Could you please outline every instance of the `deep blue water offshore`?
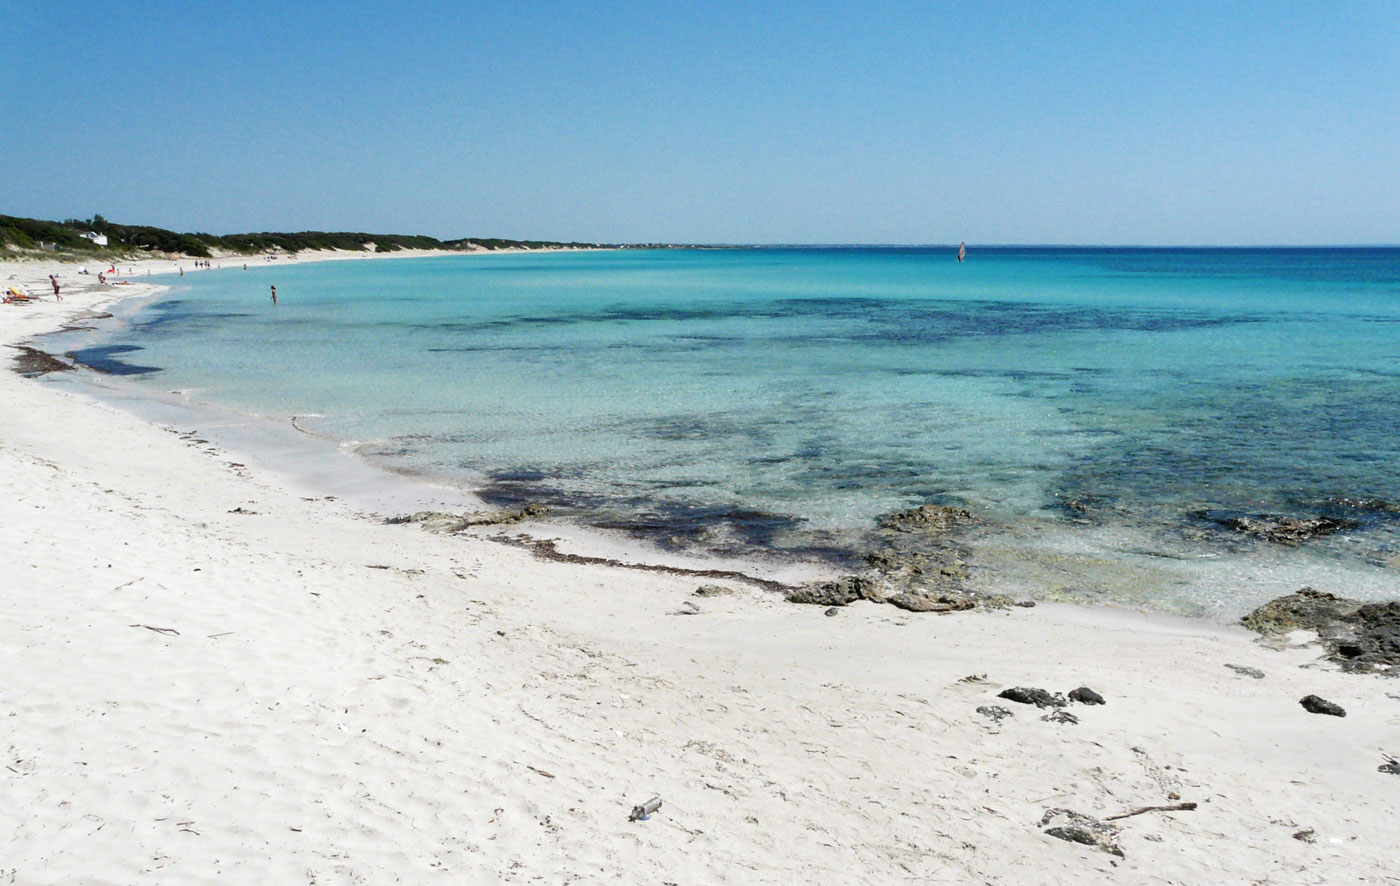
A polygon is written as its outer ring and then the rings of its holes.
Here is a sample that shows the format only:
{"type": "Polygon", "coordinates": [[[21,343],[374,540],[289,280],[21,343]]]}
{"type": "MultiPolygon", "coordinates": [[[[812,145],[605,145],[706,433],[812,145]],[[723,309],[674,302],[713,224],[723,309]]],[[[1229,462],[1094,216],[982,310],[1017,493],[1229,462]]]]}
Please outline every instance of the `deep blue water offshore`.
{"type": "Polygon", "coordinates": [[[502,255],[308,264],[254,262],[186,275],[169,295],[125,317],[82,355],[145,386],[259,414],[314,416],[298,423],[355,445],[372,460],[469,484],[496,502],[547,501],[582,521],[710,550],[784,552],[852,562],[879,514],[926,501],[965,505],[984,518],[974,543],[977,584],[987,589],[1201,612],[1231,612],[1303,584],[1363,596],[1393,595],[1400,579],[1400,513],[1382,505],[1400,500],[1400,250],[973,249],[962,265],[949,249],[849,248],[658,251],[502,255]],[[1327,514],[1357,520],[1359,528],[1292,548],[1240,537],[1212,519],[1231,514],[1327,514]]]}

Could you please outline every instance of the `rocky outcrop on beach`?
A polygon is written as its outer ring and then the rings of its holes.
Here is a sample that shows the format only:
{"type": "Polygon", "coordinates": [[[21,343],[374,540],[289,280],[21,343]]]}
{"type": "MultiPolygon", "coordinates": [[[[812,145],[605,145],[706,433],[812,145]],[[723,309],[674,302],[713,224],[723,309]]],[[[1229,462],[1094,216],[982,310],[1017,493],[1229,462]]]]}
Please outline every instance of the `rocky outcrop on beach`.
{"type": "Polygon", "coordinates": [[[789,593],[786,598],[788,602],[829,607],[839,607],[863,599],[870,599],[878,593],[876,584],[873,580],[860,576],[847,576],[831,581],[812,583],[789,593]]]}
{"type": "Polygon", "coordinates": [[[1279,636],[1298,630],[1315,631],[1329,659],[1338,663],[1346,670],[1357,672],[1383,671],[1392,675],[1400,673],[1400,601],[1364,603],[1306,587],[1297,592],[1274,599],[1245,616],[1241,621],[1245,626],[1265,636],[1279,636]]]}
{"type": "Polygon", "coordinates": [[[813,583],[799,588],[787,594],[787,602],[828,607],[842,607],[858,600],[889,604],[911,612],[950,612],[973,608],[975,604],[971,598],[960,594],[932,592],[924,589],[893,591],[890,584],[875,577],[859,576],[846,576],[835,580],[813,583]]]}
{"type": "Polygon", "coordinates": [[[549,510],[546,506],[532,503],[515,510],[468,512],[459,514],[435,511],[422,511],[409,515],[388,518],[385,522],[391,524],[418,524],[428,531],[441,534],[448,534],[475,527],[513,525],[532,519],[541,519],[548,516],[549,510]]]}
{"type": "Polygon", "coordinates": [[[954,593],[934,593],[921,591],[906,591],[887,597],[881,601],[910,612],[956,612],[974,608],[976,604],[974,599],[968,596],[954,593]]]}
{"type": "Polygon", "coordinates": [[[810,584],[787,594],[788,602],[831,607],[847,605],[858,600],[887,604],[912,612],[955,612],[973,608],[979,601],[966,591],[968,550],[957,539],[959,532],[975,523],[975,517],[965,509],[934,504],[927,504],[883,516],[878,523],[879,546],[865,555],[866,573],[810,584]]]}

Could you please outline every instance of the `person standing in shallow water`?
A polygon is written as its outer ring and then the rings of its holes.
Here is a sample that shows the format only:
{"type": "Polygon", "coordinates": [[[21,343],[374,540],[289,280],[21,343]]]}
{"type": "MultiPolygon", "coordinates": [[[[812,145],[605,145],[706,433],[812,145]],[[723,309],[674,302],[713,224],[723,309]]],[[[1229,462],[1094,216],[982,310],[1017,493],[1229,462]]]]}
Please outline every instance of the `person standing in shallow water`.
{"type": "Polygon", "coordinates": [[[278,303],[276,286],[274,284],[271,288],[271,301],[274,306],[278,303]]]}

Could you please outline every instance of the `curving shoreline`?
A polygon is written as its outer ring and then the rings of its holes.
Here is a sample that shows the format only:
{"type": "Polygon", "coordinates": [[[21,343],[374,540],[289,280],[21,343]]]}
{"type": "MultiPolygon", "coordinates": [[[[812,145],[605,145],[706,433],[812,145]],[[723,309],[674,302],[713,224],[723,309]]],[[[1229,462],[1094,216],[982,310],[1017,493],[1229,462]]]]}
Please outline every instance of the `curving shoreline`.
{"type": "MultiPolygon", "coordinates": [[[[1002,287],[992,309],[955,288],[948,299],[924,300],[910,280],[947,269],[930,258],[859,253],[816,256],[777,250],[759,255],[607,254],[483,262],[461,256],[386,266],[310,266],[290,280],[293,314],[273,313],[246,275],[206,277],[101,340],[77,332],[90,345],[137,345],[147,350],[122,353],[90,347],[78,352],[122,371],[121,361],[168,367],[161,375],[134,378],[137,388],[187,387],[186,397],[241,404],[243,412],[324,412],[297,425],[357,444],[356,455],[414,476],[436,476],[502,507],[544,503],[559,516],[654,541],[662,550],[796,556],[857,570],[879,542],[876,517],[930,501],[969,508],[982,519],[966,533],[968,583],[984,593],[1149,608],[1227,619],[1306,583],[1373,600],[1391,593],[1399,520],[1334,506],[1339,496],[1389,496],[1394,463],[1376,432],[1393,398],[1377,394],[1377,413],[1348,409],[1333,438],[1319,426],[1340,407],[1282,409],[1281,425],[1259,415],[1261,428],[1294,428],[1297,445],[1247,445],[1201,430],[1173,443],[1172,426],[1215,428],[1213,415],[1270,368],[1259,360],[1216,381],[1199,351],[1219,333],[1236,349],[1252,327],[1241,304],[1183,311],[1157,302],[1156,278],[1114,289],[1112,317],[1094,313],[1095,286],[1077,287],[1052,256],[1007,260],[1015,278],[1055,280],[1064,291],[1046,307],[1002,287]],[[1159,362],[1179,336],[1191,389],[1206,385],[1195,413],[1116,356],[1141,347],[1159,362]],[[1360,525],[1289,549],[1228,524],[1272,515],[1302,519],[1323,515],[1360,525]],[[829,271],[839,293],[860,294],[865,277],[891,262],[905,269],[889,300],[788,300],[829,271]],[[1124,326],[1162,333],[1124,333],[1135,348],[1089,346],[1082,328],[1111,330],[1124,326]],[[756,298],[722,306],[726,279],[763,280],[756,298]],[[684,310],[670,311],[671,295],[651,295],[653,273],[685,285],[684,310]],[[850,351],[850,371],[822,379],[833,348],[850,351]],[[788,324],[816,335],[816,351],[781,333],[788,324]],[[968,368],[999,352],[1007,364],[1000,373],[968,368]],[[776,335],[773,361],[752,360],[771,335],[776,335]],[[1027,338],[1026,318],[1056,319],[1027,338]],[[773,383],[792,372],[797,379],[786,394],[773,383]],[[1113,393],[1140,389],[1167,395],[1135,398],[1113,393]],[[1227,464],[1238,468],[1225,486],[1216,482],[1227,464]],[[343,368],[337,374],[315,371],[325,361],[343,368]],[[1292,462],[1296,483],[1276,474],[1292,462]]],[[[1265,402],[1274,403],[1288,383],[1314,390],[1315,376],[1285,365],[1265,402]]],[[[1313,307],[1350,316],[1332,286],[1307,287],[1313,307]]],[[[1307,365],[1373,365],[1376,352],[1330,358],[1315,348],[1307,365]]],[[[1297,312],[1281,312],[1276,336],[1295,332],[1297,312]]],[[[1338,342],[1361,334],[1345,320],[1338,342]]],[[[1251,267],[1249,258],[1232,254],[1229,267],[1251,267]]]]}
{"type": "MultiPolygon", "coordinates": [[[[1306,635],[1288,635],[1273,649],[1241,629],[1194,620],[1064,605],[918,616],[857,600],[832,617],[739,582],[720,581],[733,593],[695,595],[700,578],[545,560],[512,546],[384,524],[200,436],[184,435],[74,392],[0,372],[0,516],[8,536],[0,551],[0,706],[10,713],[6,867],[22,882],[284,880],[317,873],[376,882],[452,876],[478,881],[571,875],[624,882],[841,882],[947,878],[999,883],[1383,880],[1392,873],[1394,775],[1377,770],[1394,747],[1400,689],[1382,677],[1342,673],[1306,635]],[[1121,856],[1045,833],[1054,811],[1067,809],[1112,828],[1121,856]],[[999,695],[1027,686],[1061,694],[1087,684],[1108,704],[1066,706],[1076,723],[999,695]],[[1348,716],[1314,716],[1298,704],[1312,694],[1342,706],[1348,716]],[[648,822],[627,822],[631,807],[659,794],[666,805],[648,822]],[[1135,811],[1194,802],[1194,811],[1135,811]]],[[[63,301],[0,309],[0,342],[13,345],[110,302],[110,293],[74,290],[63,301]]]]}

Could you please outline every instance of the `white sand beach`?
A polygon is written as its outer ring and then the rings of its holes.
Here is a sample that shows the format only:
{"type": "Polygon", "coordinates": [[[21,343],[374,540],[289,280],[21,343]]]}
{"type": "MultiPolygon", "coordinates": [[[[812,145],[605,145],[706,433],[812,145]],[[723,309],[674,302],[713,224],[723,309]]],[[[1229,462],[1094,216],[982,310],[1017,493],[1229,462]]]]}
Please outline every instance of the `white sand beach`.
{"type": "MultiPolygon", "coordinates": [[[[1064,604],[935,615],[858,602],[832,616],[735,580],[730,595],[696,598],[697,578],[537,559],[520,547],[393,524],[205,441],[194,428],[156,426],[78,392],[0,371],[0,704],[1,884],[256,883],[992,883],[1400,883],[1400,778],[1376,768],[1400,749],[1400,682],[1338,672],[1307,639],[1273,650],[1240,627],[1064,604]],[[1194,811],[1151,811],[1118,820],[1120,856],[1044,834],[1045,811],[1062,807],[1099,818],[1192,801],[1194,811]],[[1044,721],[1045,710],[996,698],[1001,689],[1026,685],[1063,693],[1085,684],[1105,696],[1105,706],[1071,705],[1077,724],[1044,721]],[[1310,714],[1298,705],[1310,693],[1343,705],[1346,718],[1310,714]],[[656,795],[664,805],[646,820],[629,822],[629,810],[656,795]],[[976,711],[987,704],[1013,711],[999,724],[976,711]],[[1225,668],[1227,663],[1262,669],[1262,680],[1225,668]]],[[[145,293],[141,263],[131,286],[99,287],[66,264],[0,263],[0,289],[19,282],[42,301],[0,307],[0,344],[15,345],[122,297],[145,293]],[[64,301],[53,302],[45,278],[61,267],[64,301]]]]}

